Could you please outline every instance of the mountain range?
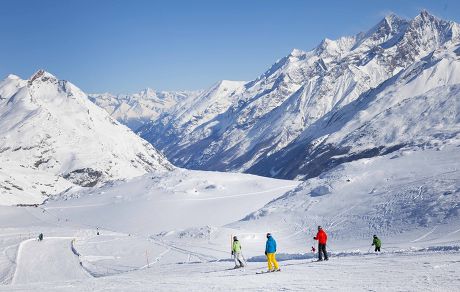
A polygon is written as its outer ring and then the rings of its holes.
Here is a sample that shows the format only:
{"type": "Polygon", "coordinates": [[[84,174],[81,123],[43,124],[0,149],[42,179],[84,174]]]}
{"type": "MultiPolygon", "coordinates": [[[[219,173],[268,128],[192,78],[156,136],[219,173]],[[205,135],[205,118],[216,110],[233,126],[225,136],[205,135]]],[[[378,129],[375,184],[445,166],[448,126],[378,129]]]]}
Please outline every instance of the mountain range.
{"type": "MultiPolygon", "coordinates": [[[[172,163],[178,166],[193,169],[246,172],[279,178],[300,179],[312,177],[343,162],[388,153],[402,147],[421,147],[431,139],[455,139],[459,117],[457,112],[446,112],[438,97],[453,105],[458,105],[458,96],[450,86],[459,82],[459,59],[460,25],[454,22],[437,18],[425,10],[411,20],[392,15],[388,15],[368,31],[335,40],[324,39],[317,47],[309,51],[295,49],[287,56],[279,60],[264,73],[252,81],[246,82],[220,81],[209,89],[174,102],[169,108],[162,108],[161,114],[136,129],[137,133],[164,153],[172,163]],[[417,123],[424,123],[425,127],[417,127],[417,123]],[[431,102],[438,103],[434,110],[431,102]],[[418,115],[430,112],[424,116],[418,115]]],[[[113,114],[120,122],[129,111],[113,114]]],[[[112,112],[112,108],[96,102],[112,112]]]]}
{"type": "Polygon", "coordinates": [[[70,82],[59,79],[42,69],[26,81],[12,74],[0,83],[0,186],[4,202],[14,203],[19,201],[40,202],[51,195],[82,187],[95,186],[118,180],[124,180],[150,172],[172,170],[176,166],[191,169],[244,172],[271,177],[303,180],[315,177],[343,163],[388,154],[401,149],[441,149],[459,142],[460,25],[451,21],[445,21],[423,11],[410,21],[390,14],[368,31],[336,40],[326,39],[310,51],[293,50],[289,55],[279,60],[264,73],[252,81],[220,81],[207,90],[168,92],[147,89],[133,95],[86,94],[70,82]]]}

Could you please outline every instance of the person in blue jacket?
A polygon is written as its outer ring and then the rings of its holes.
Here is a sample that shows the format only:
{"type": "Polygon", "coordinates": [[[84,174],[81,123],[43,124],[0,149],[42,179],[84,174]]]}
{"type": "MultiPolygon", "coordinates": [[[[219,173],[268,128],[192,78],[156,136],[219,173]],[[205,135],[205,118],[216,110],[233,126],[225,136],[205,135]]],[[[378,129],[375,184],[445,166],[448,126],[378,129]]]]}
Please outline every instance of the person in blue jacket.
{"type": "Polygon", "coordinates": [[[265,252],[265,254],[267,258],[268,266],[268,270],[269,272],[280,271],[278,263],[276,260],[276,256],[275,256],[277,248],[276,243],[276,242],[269,232],[266,236],[267,238],[265,252]]]}

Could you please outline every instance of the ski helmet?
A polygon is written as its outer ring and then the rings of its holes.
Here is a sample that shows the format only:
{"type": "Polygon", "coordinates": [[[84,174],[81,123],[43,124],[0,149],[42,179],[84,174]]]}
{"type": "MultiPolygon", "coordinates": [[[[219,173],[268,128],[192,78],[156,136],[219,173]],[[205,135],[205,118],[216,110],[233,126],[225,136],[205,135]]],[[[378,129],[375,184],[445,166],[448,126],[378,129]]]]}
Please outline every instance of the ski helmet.
{"type": "Polygon", "coordinates": [[[233,236],[233,240],[238,240],[237,237],[238,236],[233,236]]]}
{"type": "Polygon", "coordinates": [[[271,236],[271,233],[267,233],[266,236],[267,238],[271,236]]]}
{"type": "Polygon", "coordinates": [[[318,230],[322,229],[322,227],[320,226],[318,226],[318,230]]]}

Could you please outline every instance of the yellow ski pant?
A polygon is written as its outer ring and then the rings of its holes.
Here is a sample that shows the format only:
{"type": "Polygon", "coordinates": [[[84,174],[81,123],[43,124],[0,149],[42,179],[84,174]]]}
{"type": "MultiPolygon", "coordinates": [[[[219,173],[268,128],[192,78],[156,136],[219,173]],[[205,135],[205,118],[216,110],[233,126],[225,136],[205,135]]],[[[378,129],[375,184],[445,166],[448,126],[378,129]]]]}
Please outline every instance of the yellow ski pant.
{"type": "Polygon", "coordinates": [[[273,268],[273,266],[275,270],[279,269],[279,267],[278,262],[277,262],[275,257],[275,253],[267,253],[268,268],[270,270],[274,269],[273,268]]]}

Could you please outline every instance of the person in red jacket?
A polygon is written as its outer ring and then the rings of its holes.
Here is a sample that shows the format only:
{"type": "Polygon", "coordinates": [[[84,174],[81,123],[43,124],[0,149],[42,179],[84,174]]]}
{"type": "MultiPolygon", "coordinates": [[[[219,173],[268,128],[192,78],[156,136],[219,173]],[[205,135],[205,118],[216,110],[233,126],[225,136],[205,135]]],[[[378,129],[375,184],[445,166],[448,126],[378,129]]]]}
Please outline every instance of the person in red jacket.
{"type": "Polygon", "coordinates": [[[318,240],[318,252],[319,256],[318,261],[322,261],[323,259],[323,254],[324,252],[324,257],[327,262],[328,258],[328,255],[326,250],[327,236],[327,235],[320,225],[319,227],[318,225],[318,232],[316,236],[315,235],[314,240],[318,240]]]}

